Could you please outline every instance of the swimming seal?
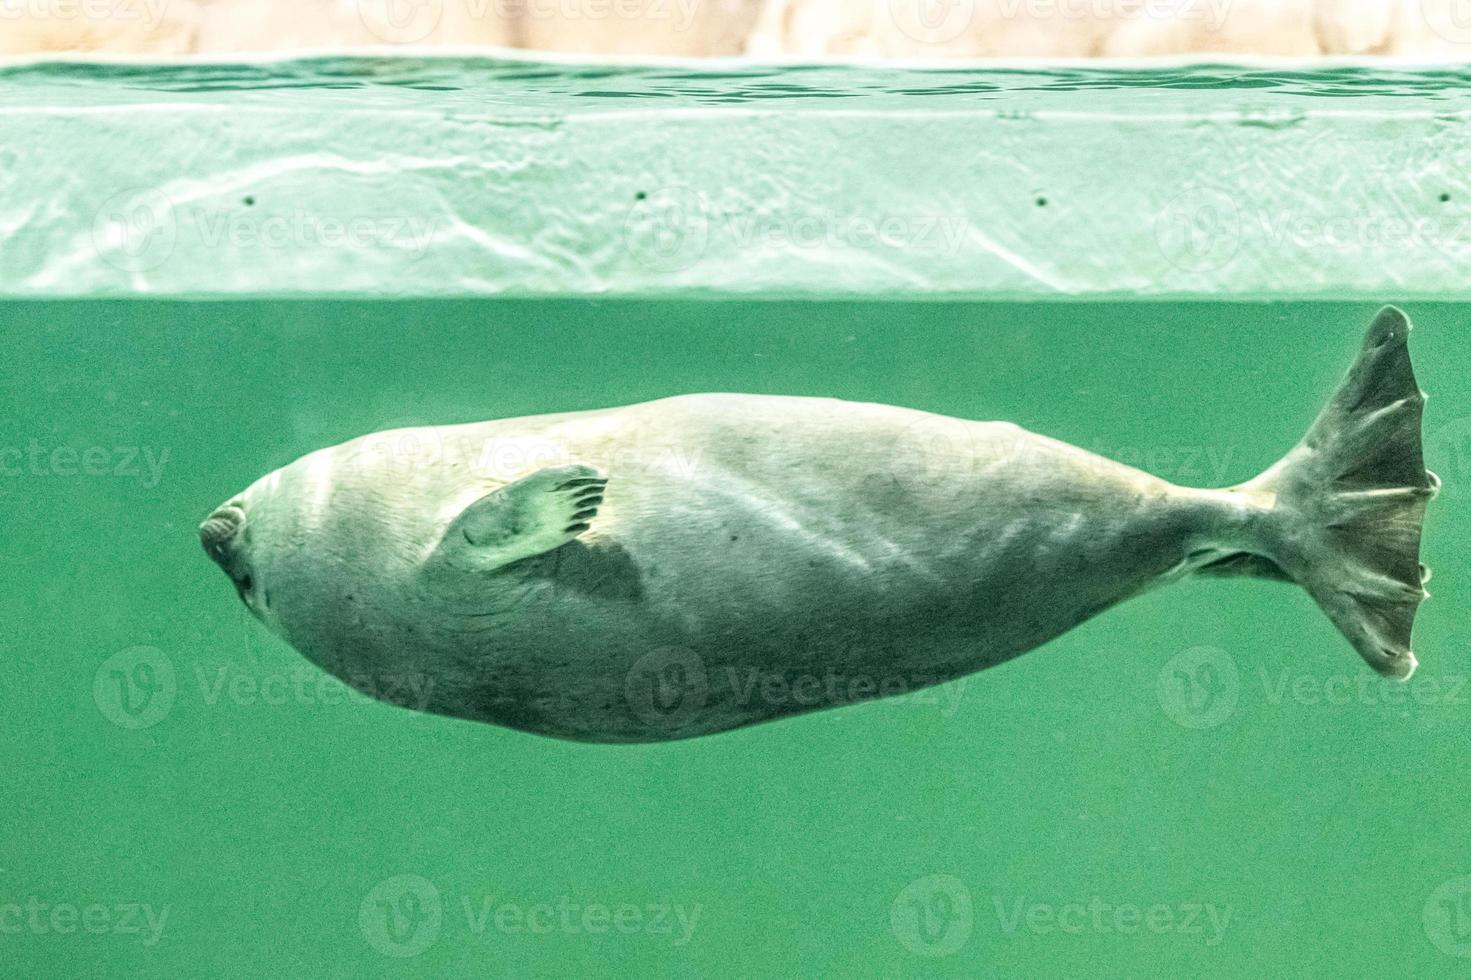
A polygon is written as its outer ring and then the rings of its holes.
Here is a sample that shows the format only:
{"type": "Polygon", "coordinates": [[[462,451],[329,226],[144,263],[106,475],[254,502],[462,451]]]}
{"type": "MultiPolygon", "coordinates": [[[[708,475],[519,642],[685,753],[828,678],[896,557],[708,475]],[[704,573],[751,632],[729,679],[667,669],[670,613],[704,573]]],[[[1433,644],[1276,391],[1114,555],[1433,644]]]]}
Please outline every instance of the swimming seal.
{"type": "Polygon", "coordinates": [[[698,394],[622,408],[385,433],[319,451],[265,477],[215,511],[200,527],[201,541],[255,615],[323,669],[390,702],[397,682],[410,677],[426,711],[567,739],[618,744],[687,738],[937,684],[1013,659],[1127,598],[1188,575],[1243,575],[1292,581],[1306,589],[1373,669],[1406,679],[1416,666],[1409,639],[1426,577],[1418,558],[1423,513],[1439,482],[1422,463],[1422,394],[1408,358],[1408,318],[1389,307],[1379,314],[1348,377],[1297,447],[1259,478],[1227,490],[1192,490],[1005,423],[968,422],[901,408],[804,398],[698,394]]]}

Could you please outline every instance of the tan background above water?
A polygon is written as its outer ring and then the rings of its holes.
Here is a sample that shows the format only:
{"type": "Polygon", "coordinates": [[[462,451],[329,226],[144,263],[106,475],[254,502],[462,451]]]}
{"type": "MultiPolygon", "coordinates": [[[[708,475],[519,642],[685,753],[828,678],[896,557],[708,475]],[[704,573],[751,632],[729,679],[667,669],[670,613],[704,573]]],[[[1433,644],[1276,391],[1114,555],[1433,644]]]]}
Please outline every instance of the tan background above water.
{"type": "Polygon", "coordinates": [[[191,53],[260,52],[381,45],[490,45],[572,53],[700,56],[945,58],[1135,56],[1216,53],[1292,56],[1378,54],[1441,60],[1462,58],[1471,48],[1471,20],[1458,16],[1457,0],[0,0],[0,54],[71,51],[174,55],[191,53]]]}

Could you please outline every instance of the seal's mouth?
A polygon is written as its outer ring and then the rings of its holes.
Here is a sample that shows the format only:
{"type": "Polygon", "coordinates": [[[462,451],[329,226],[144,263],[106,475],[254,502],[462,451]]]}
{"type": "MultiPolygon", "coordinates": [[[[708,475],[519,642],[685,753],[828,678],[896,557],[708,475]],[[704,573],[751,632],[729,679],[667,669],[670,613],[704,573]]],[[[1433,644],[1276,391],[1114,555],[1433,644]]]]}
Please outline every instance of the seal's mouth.
{"type": "Polygon", "coordinates": [[[232,543],[238,535],[246,520],[244,511],[238,505],[231,503],[223,506],[217,510],[200,525],[199,532],[201,543],[204,549],[216,563],[228,569],[232,543]]]}

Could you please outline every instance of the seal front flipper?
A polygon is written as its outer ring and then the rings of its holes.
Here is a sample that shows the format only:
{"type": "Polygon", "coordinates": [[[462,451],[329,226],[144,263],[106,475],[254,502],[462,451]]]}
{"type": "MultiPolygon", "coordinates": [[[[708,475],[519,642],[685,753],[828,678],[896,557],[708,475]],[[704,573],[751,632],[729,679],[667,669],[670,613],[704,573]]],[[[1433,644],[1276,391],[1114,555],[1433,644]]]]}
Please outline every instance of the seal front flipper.
{"type": "Polygon", "coordinates": [[[431,565],[447,564],[487,572],[559,548],[589,529],[602,502],[608,478],[598,470],[587,465],[570,465],[541,470],[479,498],[452,520],[430,559],[431,565]]]}

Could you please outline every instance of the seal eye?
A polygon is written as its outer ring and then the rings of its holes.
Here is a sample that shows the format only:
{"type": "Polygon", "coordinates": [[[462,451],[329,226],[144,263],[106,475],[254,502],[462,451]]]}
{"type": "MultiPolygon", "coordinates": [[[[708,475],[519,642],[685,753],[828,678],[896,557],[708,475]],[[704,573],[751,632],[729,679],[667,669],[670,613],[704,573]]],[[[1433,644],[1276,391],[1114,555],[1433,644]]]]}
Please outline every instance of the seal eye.
{"type": "Polygon", "coordinates": [[[240,589],[243,593],[249,593],[253,588],[253,579],[250,574],[246,574],[239,580],[238,585],[240,589]]]}

